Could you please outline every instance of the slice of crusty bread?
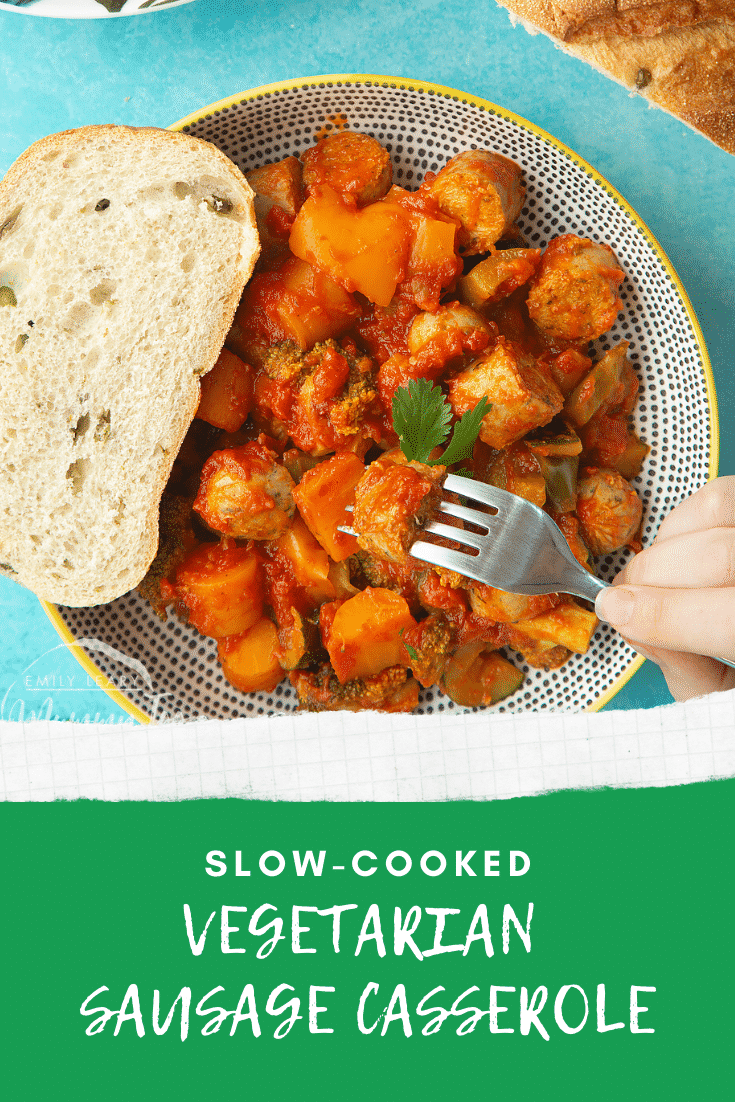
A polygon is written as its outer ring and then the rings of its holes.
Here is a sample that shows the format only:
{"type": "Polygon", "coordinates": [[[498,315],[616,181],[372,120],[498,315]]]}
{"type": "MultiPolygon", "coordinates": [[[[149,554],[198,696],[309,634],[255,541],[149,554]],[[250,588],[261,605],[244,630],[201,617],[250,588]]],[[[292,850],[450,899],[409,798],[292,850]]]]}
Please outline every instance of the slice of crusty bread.
{"type": "Polygon", "coordinates": [[[251,189],[237,167],[213,145],[182,134],[117,126],[93,126],[50,136],[36,143],[17,160],[0,185],[0,569],[48,601],[77,606],[102,604],[123,594],[140,582],[157,550],[159,499],[199,400],[199,377],[213,367],[259,250],[251,189]]]}
{"type": "Polygon", "coordinates": [[[690,27],[714,20],[732,20],[735,15],[735,3],[731,0],[512,0],[507,4],[503,4],[548,34],[568,43],[611,36],[634,37],[653,37],[676,27],[690,27]]]}
{"type": "Polygon", "coordinates": [[[583,60],[676,117],[730,153],[735,153],[735,0],[502,0],[502,5],[532,33],[542,30],[564,51],[583,60]]]}

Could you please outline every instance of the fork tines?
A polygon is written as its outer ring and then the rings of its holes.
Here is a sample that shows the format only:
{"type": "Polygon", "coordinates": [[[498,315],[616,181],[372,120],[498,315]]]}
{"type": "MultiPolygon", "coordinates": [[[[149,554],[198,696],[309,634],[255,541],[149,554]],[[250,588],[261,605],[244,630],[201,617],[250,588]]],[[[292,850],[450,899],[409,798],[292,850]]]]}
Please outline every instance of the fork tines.
{"type": "MultiPolygon", "coordinates": [[[[497,487],[458,475],[448,474],[445,479],[444,489],[471,499],[499,511],[507,504],[508,498],[514,498],[508,492],[497,487]]],[[[477,514],[484,516],[488,514],[477,514]]]]}
{"type": "Polygon", "coordinates": [[[501,518],[501,509],[506,503],[503,498],[504,491],[460,476],[450,474],[445,478],[444,489],[463,496],[491,509],[492,513],[478,510],[452,501],[442,500],[439,505],[439,511],[478,528],[480,533],[434,521],[425,530],[427,534],[436,535],[473,549],[479,554],[468,553],[424,540],[417,541],[411,548],[411,555],[431,564],[455,571],[477,581],[487,581],[485,559],[488,549],[488,536],[501,518]]]}
{"type": "Polygon", "coordinates": [[[432,522],[426,527],[427,532],[482,550],[487,547],[487,538],[493,523],[499,512],[500,497],[493,497],[492,491],[496,489],[458,476],[448,475],[443,488],[475,500],[479,503],[492,508],[493,513],[483,512],[452,501],[442,500],[438,507],[439,512],[451,516],[480,529],[481,535],[463,528],[447,525],[437,521],[432,522]],[[491,494],[486,494],[484,490],[490,490],[491,494]]]}
{"type": "MultiPolygon", "coordinates": [[[[441,500],[438,506],[440,512],[471,524],[483,530],[482,536],[466,529],[443,524],[439,521],[433,521],[425,528],[426,532],[481,550],[486,546],[487,536],[491,529],[490,523],[503,504],[502,497],[503,491],[493,494],[496,488],[458,476],[449,474],[445,479],[444,488],[450,491],[475,500],[479,503],[493,509],[493,513],[482,512],[451,501],[441,500]]],[[[434,558],[428,559],[424,552],[434,547],[442,551],[444,559],[436,565],[448,565],[445,560],[450,551],[437,545],[421,542],[418,554],[419,544],[414,544],[411,553],[420,558],[433,562],[434,558]]],[[[467,563],[472,561],[473,556],[464,556],[458,561],[457,570],[464,570],[467,563]]],[[[340,526],[339,530],[351,535],[358,535],[352,527],[340,526]]],[[[345,511],[353,513],[353,505],[347,505],[345,511]]]]}

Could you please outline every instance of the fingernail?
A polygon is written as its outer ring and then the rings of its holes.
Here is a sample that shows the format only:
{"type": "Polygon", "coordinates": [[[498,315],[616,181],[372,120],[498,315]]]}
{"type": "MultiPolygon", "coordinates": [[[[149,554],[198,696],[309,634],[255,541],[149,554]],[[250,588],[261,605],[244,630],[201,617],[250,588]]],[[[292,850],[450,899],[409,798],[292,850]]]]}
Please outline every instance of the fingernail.
{"type": "Polygon", "coordinates": [[[603,591],[597,596],[595,609],[598,618],[620,628],[629,622],[633,614],[635,600],[633,594],[625,588],[614,586],[603,591]]]}

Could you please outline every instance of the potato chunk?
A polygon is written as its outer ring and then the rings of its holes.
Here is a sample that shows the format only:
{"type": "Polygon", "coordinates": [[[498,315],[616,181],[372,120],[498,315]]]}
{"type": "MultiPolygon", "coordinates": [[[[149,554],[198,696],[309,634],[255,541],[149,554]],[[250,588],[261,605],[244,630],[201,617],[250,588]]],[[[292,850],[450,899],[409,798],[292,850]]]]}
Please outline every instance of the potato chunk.
{"type": "Polygon", "coordinates": [[[346,510],[346,506],[353,504],[355,487],[365,472],[364,463],[352,452],[342,452],[331,457],[305,473],[299,484],[294,490],[294,496],[300,512],[309,529],[335,562],[341,562],[356,552],[359,547],[355,538],[338,530],[339,525],[351,527],[352,517],[346,510]]]}
{"type": "Polygon", "coordinates": [[[335,598],[335,589],[329,578],[330,563],[328,554],[317,541],[301,518],[297,513],[292,524],[282,536],[271,546],[279,550],[286,561],[296,582],[306,590],[308,598],[316,604],[335,598]]]}
{"type": "Polygon", "coordinates": [[[270,620],[261,619],[245,633],[229,636],[218,643],[218,653],[224,675],[233,686],[243,692],[271,692],[283,678],[283,670],[277,658],[279,643],[276,628],[270,620]]]}
{"type": "Polygon", "coordinates": [[[552,644],[576,653],[585,653],[589,647],[590,639],[599,622],[594,613],[583,608],[570,597],[566,597],[564,602],[548,612],[515,624],[516,636],[512,645],[522,647],[522,637],[552,644]]]}
{"type": "Polygon", "coordinates": [[[401,634],[403,630],[414,627],[415,623],[405,599],[391,590],[369,587],[338,606],[323,606],[320,620],[323,641],[338,679],[342,684],[357,678],[369,678],[389,667],[401,664],[403,649],[401,634]]]}
{"type": "Polygon", "coordinates": [[[373,462],[355,488],[353,524],[360,547],[378,557],[401,564],[407,560],[411,546],[418,537],[422,528],[431,518],[438,504],[445,467],[438,465],[433,467],[416,462],[406,463],[395,462],[389,454],[373,462]]]}
{"type": "Polygon", "coordinates": [[[583,536],[592,554],[596,556],[610,553],[622,547],[632,539],[640,525],[642,514],[642,503],[635,490],[617,471],[592,468],[585,468],[582,473],[578,488],[577,513],[583,536]]]}
{"type": "Polygon", "coordinates": [[[263,603],[263,586],[260,562],[254,551],[234,546],[229,547],[207,544],[195,549],[176,570],[174,589],[180,612],[186,609],[189,623],[206,636],[218,638],[247,631],[261,618],[263,603]]]}
{"type": "Polygon", "coordinates": [[[515,162],[499,154],[484,150],[471,150],[455,155],[439,173],[431,185],[430,192],[437,200],[442,211],[458,219],[460,223],[457,239],[461,253],[472,254],[487,252],[513,224],[521,211],[525,196],[525,187],[522,181],[522,170],[515,162]]]}
{"type": "Polygon", "coordinates": [[[412,220],[399,205],[384,202],[374,203],[360,209],[349,203],[336,190],[325,186],[323,190],[310,194],[294,223],[289,240],[289,246],[293,254],[326,274],[348,292],[358,291],[372,302],[385,307],[389,305],[398,285],[406,275],[412,240],[412,220]]]}
{"type": "Polygon", "coordinates": [[[392,168],[389,154],[376,139],[366,134],[346,131],[328,135],[301,155],[304,184],[309,194],[325,185],[342,195],[353,197],[360,207],[382,198],[387,192],[392,182],[392,168]]]}
{"type": "Polygon", "coordinates": [[[490,407],[482,422],[479,437],[493,448],[501,449],[519,439],[532,429],[547,424],[562,409],[563,397],[557,386],[541,373],[535,365],[534,357],[504,337],[499,337],[495,346],[449,382],[449,399],[455,413],[459,416],[472,409],[484,395],[489,399],[490,407]]]}
{"type": "Polygon", "coordinates": [[[203,467],[199,492],[192,506],[211,529],[238,539],[274,539],[284,533],[291,523],[295,510],[295,503],[292,494],[294,483],[286,468],[276,462],[275,454],[259,443],[252,442],[243,446],[213,453],[203,467]]]}
{"type": "Polygon", "coordinates": [[[624,277],[611,247],[571,234],[566,234],[552,240],[544,253],[539,270],[531,282],[527,302],[529,315],[538,328],[550,338],[590,341],[602,335],[612,326],[622,305],[617,291],[624,277]]]}
{"type": "Polygon", "coordinates": [[[202,378],[200,399],[196,414],[196,417],[228,432],[236,432],[244,423],[251,409],[253,396],[253,373],[251,367],[230,351],[222,349],[214,367],[202,378]]]}
{"type": "Polygon", "coordinates": [[[290,257],[276,269],[255,275],[246,288],[227,338],[227,347],[258,369],[263,365],[274,343],[289,341],[305,351],[316,343],[343,334],[359,316],[360,310],[353,297],[324,273],[315,269],[308,263],[295,257],[290,257]]]}

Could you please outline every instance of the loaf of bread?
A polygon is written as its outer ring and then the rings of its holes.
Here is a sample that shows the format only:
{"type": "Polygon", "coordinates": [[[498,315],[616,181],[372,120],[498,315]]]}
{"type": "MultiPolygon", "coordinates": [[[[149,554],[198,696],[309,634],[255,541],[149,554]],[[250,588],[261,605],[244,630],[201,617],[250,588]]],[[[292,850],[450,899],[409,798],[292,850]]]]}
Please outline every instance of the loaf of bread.
{"type": "Polygon", "coordinates": [[[16,161],[0,184],[0,570],[47,600],[72,606],[97,605],[126,593],[142,579],[158,548],[158,502],[199,400],[199,379],[215,362],[259,250],[251,189],[237,167],[211,144],[166,130],[92,126],[50,136],[36,143],[16,161]]]}
{"type": "Polygon", "coordinates": [[[735,0],[565,0],[503,0],[503,5],[534,34],[539,29],[551,37],[563,50],[588,62],[630,89],[643,95],[701,133],[730,153],[735,153],[735,0]]]}

